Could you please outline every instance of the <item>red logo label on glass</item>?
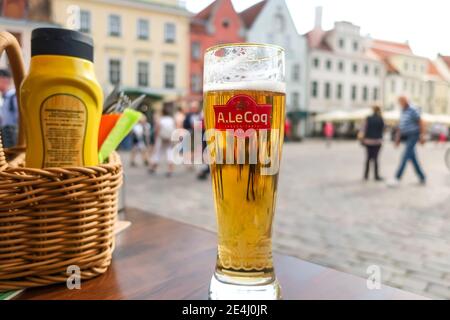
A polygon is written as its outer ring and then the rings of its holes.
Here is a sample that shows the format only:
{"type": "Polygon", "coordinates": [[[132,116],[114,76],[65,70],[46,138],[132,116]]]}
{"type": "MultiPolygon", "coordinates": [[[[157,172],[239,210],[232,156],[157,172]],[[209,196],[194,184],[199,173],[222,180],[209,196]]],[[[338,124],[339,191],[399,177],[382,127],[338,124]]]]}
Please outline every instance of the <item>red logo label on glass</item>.
{"type": "Polygon", "coordinates": [[[234,130],[241,129],[245,131],[249,129],[253,129],[257,130],[262,129],[271,129],[271,117],[272,107],[271,105],[263,104],[258,105],[252,97],[245,95],[237,95],[229,100],[226,105],[214,105],[215,119],[215,129],[222,130],[232,129],[234,130]]]}

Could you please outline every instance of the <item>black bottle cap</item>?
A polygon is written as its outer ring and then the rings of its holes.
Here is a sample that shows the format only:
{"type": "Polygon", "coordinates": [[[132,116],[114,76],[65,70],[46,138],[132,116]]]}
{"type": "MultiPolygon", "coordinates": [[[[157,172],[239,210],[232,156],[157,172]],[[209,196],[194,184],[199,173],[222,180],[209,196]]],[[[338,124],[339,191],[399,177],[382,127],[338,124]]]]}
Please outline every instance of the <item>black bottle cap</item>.
{"type": "Polygon", "coordinates": [[[84,59],[93,62],[94,51],[92,38],[82,33],[77,31],[59,28],[39,28],[34,30],[33,30],[31,38],[31,53],[32,57],[39,55],[58,55],[75,57],[84,59]]]}

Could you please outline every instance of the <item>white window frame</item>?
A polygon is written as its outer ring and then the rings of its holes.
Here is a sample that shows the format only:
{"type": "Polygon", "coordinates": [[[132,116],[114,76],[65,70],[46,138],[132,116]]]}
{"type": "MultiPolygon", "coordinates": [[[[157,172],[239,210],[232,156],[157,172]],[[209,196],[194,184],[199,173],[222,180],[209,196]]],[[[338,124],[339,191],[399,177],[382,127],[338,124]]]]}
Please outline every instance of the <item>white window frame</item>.
{"type": "Polygon", "coordinates": [[[163,67],[164,69],[164,82],[163,82],[165,90],[166,89],[175,89],[176,87],[176,64],[174,63],[164,63],[163,67]],[[168,67],[171,66],[173,67],[173,86],[168,86],[167,83],[168,85],[167,67],[168,67]]]}
{"type": "Polygon", "coordinates": [[[140,60],[138,61],[137,62],[137,85],[140,87],[150,87],[150,64],[148,61],[140,60]],[[146,64],[146,84],[141,84],[141,66],[144,64],[146,64]]]}
{"type": "Polygon", "coordinates": [[[118,58],[109,58],[108,61],[108,83],[110,83],[112,85],[118,85],[122,84],[123,76],[123,63],[122,59],[118,58]],[[119,79],[118,83],[114,83],[112,80],[112,73],[111,62],[113,61],[118,61],[119,63],[119,70],[118,68],[119,75],[119,79]]]}
{"type": "Polygon", "coordinates": [[[108,17],[108,35],[112,37],[121,37],[122,35],[122,19],[120,15],[116,14],[110,14],[108,17]],[[116,19],[117,24],[113,24],[113,23],[115,19],[116,19]]]}
{"type": "Polygon", "coordinates": [[[137,21],[137,39],[140,40],[149,40],[150,38],[150,22],[148,19],[140,18],[137,21]],[[145,26],[145,28],[142,27],[145,26]]]}
{"type": "Polygon", "coordinates": [[[80,19],[79,24],[79,31],[85,33],[91,33],[92,31],[92,16],[90,11],[81,9],[83,10],[80,10],[80,14],[79,19],[80,19]]]}
{"type": "Polygon", "coordinates": [[[175,43],[176,41],[176,24],[171,22],[166,22],[164,25],[164,42],[167,43],[175,43]]]}

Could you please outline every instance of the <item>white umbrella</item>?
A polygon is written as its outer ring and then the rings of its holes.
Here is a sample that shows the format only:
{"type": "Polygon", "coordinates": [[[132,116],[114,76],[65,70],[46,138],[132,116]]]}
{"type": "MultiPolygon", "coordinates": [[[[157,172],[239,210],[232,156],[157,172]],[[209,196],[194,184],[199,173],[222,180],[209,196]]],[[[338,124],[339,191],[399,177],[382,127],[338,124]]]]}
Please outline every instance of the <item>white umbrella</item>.
{"type": "Polygon", "coordinates": [[[315,122],[340,122],[348,120],[349,114],[349,113],[344,111],[338,110],[334,110],[336,111],[333,111],[317,115],[315,118],[315,122]]]}
{"type": "Polygon", "coordinates": [[[350,121],[360,121],[364,120],[373,113],[373,109],[371,108],[363,108],[365,109],[360,109],[349,112],[348,119],[350,121]]]}
{"type": "Polygon", "coordinates": [[[433,123],[448,125],[450,125],[450,115],[438,114],[440,115],[433,115],[433,123]]]}

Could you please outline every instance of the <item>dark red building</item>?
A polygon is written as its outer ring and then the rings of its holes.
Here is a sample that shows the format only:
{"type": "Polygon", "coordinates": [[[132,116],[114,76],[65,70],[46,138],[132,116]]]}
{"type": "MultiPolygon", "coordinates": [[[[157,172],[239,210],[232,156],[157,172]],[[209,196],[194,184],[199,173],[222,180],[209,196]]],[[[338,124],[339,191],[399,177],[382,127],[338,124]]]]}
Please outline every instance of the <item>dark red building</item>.
{"type": "Polygon", "coordinates": [[[203,57],[206,49],[217,44],[228,43],[244,42],[244,37],[245,27],[239,15],[235,10],[232,4],[231,0],[216,0],[211,4],[192,18],[190,26],[190,92],[189,101],[202,101],[203,73],[203,57]]]}

